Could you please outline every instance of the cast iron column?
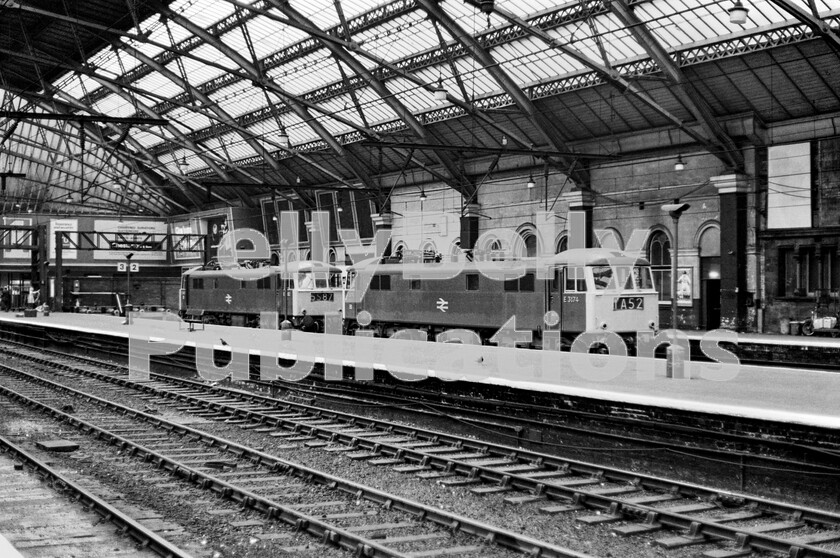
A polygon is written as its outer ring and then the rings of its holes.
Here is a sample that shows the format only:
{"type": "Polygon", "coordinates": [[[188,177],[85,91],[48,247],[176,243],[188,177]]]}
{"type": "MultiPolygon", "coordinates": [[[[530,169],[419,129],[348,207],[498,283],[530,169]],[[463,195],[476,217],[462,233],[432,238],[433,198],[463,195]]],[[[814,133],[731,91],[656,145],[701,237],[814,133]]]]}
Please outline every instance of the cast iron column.
{"type": "Polygon", "coordinates": [[[721,328],[742,331],[746,328],[747,262],[746,246],[747,240],[747,195],[749,184],[747,175],[733,174],[711,177],[710,181],[717,188],[720,202],[721,245],[720,249],[721,287],[720,291],[721,313],[721,328]]]}

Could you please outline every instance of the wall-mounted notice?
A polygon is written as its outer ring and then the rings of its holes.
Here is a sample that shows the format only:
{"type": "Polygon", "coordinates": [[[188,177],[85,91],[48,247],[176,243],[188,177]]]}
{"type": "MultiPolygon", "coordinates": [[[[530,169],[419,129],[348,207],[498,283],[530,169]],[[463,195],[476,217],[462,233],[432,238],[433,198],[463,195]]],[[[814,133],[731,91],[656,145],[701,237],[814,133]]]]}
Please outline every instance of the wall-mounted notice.
{"type": "Polygon", "coordinates": [[[184,251],[185,248],[196,247],[200,247],[204,245],[197,242],[197,239],[190,239],[179,242],[178,236],[183,235],[202,235],[200,220],[192,220],[190,221],[176,222],[171,224],[171,230],[173,235],[175,235],[173,250],[175,260],[192,259],[199,259],[203,258],[203,254],[199,252],[190,252],[184,251]]]}
{"type": "MultiPolygon", "coordinates": [[[[28,244],[32,244],[32,235],[31,231],[10,231],[7,237],[6,235],[4,240],[14,243],[28,244]]],[[[19,258],[31,258],[31,251],[18,249],[9,249],[3,251],[3,255],[4,259],[19,258]]],[[[3,217],[3,224],[6,226],[32,226],[32,218],[11,218],[3,217]]]]}
{"type": "Polygon", "coordinates": [[[107,233],[103,236],[97,235],[98,250],[93,252],[95,260],[114,260],[124,259],[128,253],[133,253],[133,260],[165,260],[167,246],[164,238],[167,233],[167,226],[164,222],[134,221],[94,220],[94,230],[98,233],[107,233]]]}
{"type": "Polygon", "coordinates": [[[77,259],[78,253],[74,246],[77,246],[79,241],[77,232],[78,230],[78,220],[74,219],[50,219],[50,240],[49,244],[51,252],[51,258],[54,262],[56,254],[55,237],[56,232],[68,233],[63,235],[62,258],[66,260],[69,259],[77,259]]]}

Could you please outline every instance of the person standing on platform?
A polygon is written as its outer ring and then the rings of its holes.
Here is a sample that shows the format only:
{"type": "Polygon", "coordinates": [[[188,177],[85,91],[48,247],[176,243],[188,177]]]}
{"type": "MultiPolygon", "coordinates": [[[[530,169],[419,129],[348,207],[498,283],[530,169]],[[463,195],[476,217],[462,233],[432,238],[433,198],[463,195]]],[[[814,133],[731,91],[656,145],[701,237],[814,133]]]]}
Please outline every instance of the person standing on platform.
{"type": "Polygon", "coordinates": [[[39,305],[40,301],[40,291],[35,283],[32,283],[28,294],[27,303],[27,308],[35,308],[39,305]]]}
{"type": "Polygon", "coordinates": [[[8,287],[4,287],[0,295],[0,309],[5,312],[9,311],[11,307],[11,293],[8,287]]]}

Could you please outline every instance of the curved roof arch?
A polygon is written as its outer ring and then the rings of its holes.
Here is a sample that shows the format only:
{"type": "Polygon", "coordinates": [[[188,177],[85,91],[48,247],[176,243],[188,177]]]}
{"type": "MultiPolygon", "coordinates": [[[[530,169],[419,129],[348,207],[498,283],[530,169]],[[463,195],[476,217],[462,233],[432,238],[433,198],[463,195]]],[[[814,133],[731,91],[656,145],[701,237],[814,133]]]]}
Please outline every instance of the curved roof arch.
{"type": "Polygon", "coordinates": [[[547,165],[587,189],[592,162],[633,153],[632,135],[664,131],[676,150],[688,146],[707,151],[735,171],[744,164],[729,121],[747,114],[766,124],[840,114],[840,11],[831,0],[749,0],[746,24],[729,22],[730,0],[575,0],[559,4],[550,0],[445,1],[281,0],[68,0],[60,4],[29,0],[3,0],[0,9],[0,169],[8,169],[6,200],[42,211],[177,214],[198,210],[210,203],[252,205],[256,197],[276,193],[310,204],[317,189],[363,189],[380,204],[387,203],[389,189],[411,169],[422,180],[437,180],[473,199],[485,175],[496,169],[547,165]]]}

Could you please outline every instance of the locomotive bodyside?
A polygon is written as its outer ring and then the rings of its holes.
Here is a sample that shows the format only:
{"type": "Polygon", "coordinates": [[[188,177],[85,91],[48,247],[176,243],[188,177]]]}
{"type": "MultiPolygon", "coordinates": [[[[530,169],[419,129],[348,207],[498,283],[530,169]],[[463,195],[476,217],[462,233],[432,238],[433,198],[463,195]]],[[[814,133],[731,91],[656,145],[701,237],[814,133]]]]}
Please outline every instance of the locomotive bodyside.
{"type": "Polygon", "coordinates": [[[342,270],[336,266],[320,265],[305,261],[290,263],[281,267],[276,266],[253,269],[215,270],[191,269],[184,274],[182,285],[182,314],[200,312],[206,322],[226,325],[258,327],[261,313],[276,312],[280,316],[290,320],[302,316],[304,310],[318,322],[322,322],[324,314],[341,311],[343,304],[342,270]]]}
{"type": "Polygon", "coordinates": [[[561,329],[568,344],[575,335],[585,331],[613,331],[628,340],[635,339],[637,331],[654,330],[658,327],[658,297],[651,280],[650,267],[646,260],[600,249],[572,250],[538,261],[533,259],[523,260],[524,272],[520,277],[504,279],[502,274],[489,277],[482,273],[482,265],[474,262],[435,264],[446,279],[417,279],[425,264],[380,264],[371,261],[354,269],[358,273],[371,275],[370,283],[361,300],[347,303],[344,314],[353,329],[356,317],[362,310],[370,312],[377,335],[388,336],[398,329],[409,327],[424,329],[433,335],[445,329],[462,328],[474,330],[485,341],[514,315],[517,330],[531,330],[538,341],[544,329],[561,329]],[[547,270],[548,279],[540,279],[537,270],[538,263],[547,270]]]}

